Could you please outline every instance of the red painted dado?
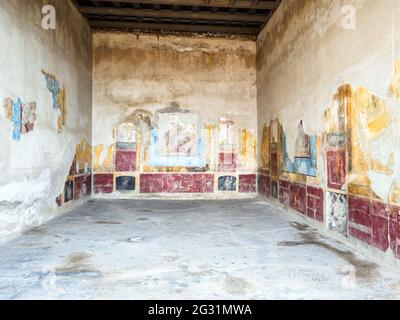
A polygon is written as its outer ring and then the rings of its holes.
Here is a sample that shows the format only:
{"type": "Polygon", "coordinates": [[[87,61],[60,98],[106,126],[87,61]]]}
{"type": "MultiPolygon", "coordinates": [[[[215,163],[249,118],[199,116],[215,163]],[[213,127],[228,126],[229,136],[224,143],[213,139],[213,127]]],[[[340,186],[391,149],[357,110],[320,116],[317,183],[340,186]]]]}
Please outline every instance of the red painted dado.
{"type": "Polygon", "coordinates": [[[350,235],[371,245],[385,252],[387,251],[389,247],[398,255],[398,232],[399,228],[398,219],[398,209],[377,201],[353,196],[349,196],[349,207],[350,235]]]}
{"type": "Polygon", "coordinates": [[[193,185],[191,191],[191,192],[196,193],[213,193],[214,191],[214,175],[212,174],[193,174],[193,185]]]}
{"type": "Polygon", "coordinates": [[[270,177],[269,176],[261,175],[259,177],[259,183],[258,188],[259,186],[259,192],[263,195],[267,197],[270,197],[271,195],[270,181],[270,177]]]}
{"type": "Polygon", "coordinates": [[[91,175],[86,175],[88,176],[81,176],[75,177],[74,182],[74,200],[78,200],[91,193],[91,175]]]}
{"type": "Polygon", "coordinates": [[[279,202],[287,206],[290,206],[290,182],[282,180],[280,180],[279,183],[279,202]]]}
{"type": "Polygon", "coordinates": [[[240,175],[239,178],[239,192],[244,193],[253,193],[257,191],[257,178],[256,174],[249,174],[247,175],[240,175]]]}
{"type": "Polygon", "coordinates": [[[237,169],[237,163],[238,163],[237,159],[237,155],[236,153],[226,152],[224,153],[220,153],[219,156],[219,163],[218,167],[220,172],[235,172],[237,169]]]}
{"type": "Polygon", "coordinates": [[[143,193],[162,193],[163,191],[163,183],[162,174],[142,174],[140,177],[140,192],[143,193]]]}
{"type": "Polygon", "coordinates": [[[370,200],[354,196],[348,196],[349,214],[349,232],[350,236],[354,237],[371,245],[372,239],[372,230],[371,209],[370,200]]]}
{"type": "Polygon", "coordinates": [[[306,203],[307,199],[306,198],[306,187],[305,185],[297,184],[292,184],[290,187],[290,206],[301,213],[306,214],[306,203]]]}
{"type": "Polygon", "coordinates": [[[334,189],[340,190],[346,182],[346,154],[344,150],[331,150],[327,152],[327,175],[328,187],[334,189]]]}
{"type": "Polygon", "coordinates": [[[97,193],[112,193],[114,189],[114,175],[112,174],[95,174],[94,177],[94,192],[97,193]]]}
{"type": "Polygon", "coordinates": [[[307,216],[318,221],[323,222],[324,194],[322,189],[320,188],[313,187],[309,186],[307,186],[307,216]]]}
{"type": "Polygon", "coordinates": [[[77,176],[79,177],[75,177],[74,182],[74,200],[78,200],[82,198],[83,198],[84,194],[85,191],[83,190],[84,178],[83,176],[77,176]]]}
{"type": "Polygon", "coordinates": [[[136,171],[136,152],[131,150],[118,150],[116,151],[115,160],[115,170],[118,172],[131,172],[136,171]]]}
{"type": "Polygon", "coordinates": [[[371,212],[372,234],[372,239],[371,244],[382,251],[386,252],[389,247],[389,210],[388,206],[382,203],[375,201],[371,201],[371,212]]]}
{"type": "Polygon", "coordinates": [[[391,206],[390,210],[389,227],[389,231],[390,247],[396,257],[400,259],[400,207],[391,206]]]}
{"type": "Polygon", "coordinates": [[[143,193],[210,193],[214,192],[214,174],[141,174],[140,179],[140,192],[143,193]]]}

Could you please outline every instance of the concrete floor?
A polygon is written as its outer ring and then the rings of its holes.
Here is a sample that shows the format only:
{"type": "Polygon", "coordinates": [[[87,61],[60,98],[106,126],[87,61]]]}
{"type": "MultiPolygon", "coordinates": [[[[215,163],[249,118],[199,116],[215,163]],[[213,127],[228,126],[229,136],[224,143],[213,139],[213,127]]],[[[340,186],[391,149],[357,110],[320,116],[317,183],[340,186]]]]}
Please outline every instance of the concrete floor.
{"type": "Polygon", "coordinates": [[[0,247],[0,299],[384,299],[400,299],[400,272],[377,265],[362,256],[352,254],[349,248],[334,241],[324,238],[315,231],[298,222],[297,218],[256,199],[244,200],[216,201],[92,200],[75,210],[25,234],[0,247]]]}

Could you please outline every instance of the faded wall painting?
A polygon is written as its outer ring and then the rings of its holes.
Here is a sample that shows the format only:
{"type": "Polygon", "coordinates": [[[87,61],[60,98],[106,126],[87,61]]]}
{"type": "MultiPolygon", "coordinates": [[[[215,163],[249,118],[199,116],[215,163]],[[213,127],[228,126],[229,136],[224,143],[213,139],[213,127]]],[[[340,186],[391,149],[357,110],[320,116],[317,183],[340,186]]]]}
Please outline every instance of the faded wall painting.
{"type": "Polygon", "coordinates": [[[61,87],[55,75],[52,74],[42,70],[42,72],[45,78],[46,84],[48,89],[52,95],[53,105],[53,109],[59,111],[59,116],[57,122],[58,133],[62,132],[63,128],[66,124],[66,115],[67,109],[66,100],[66,91],[64,87],[61,87]]]}
{"type": "Polygon", "coordinates": [[[311,154],[310,151],[310,136],[306,134],[303,125],[303,121],[301,120],[298,126],[297,135],[295,146],[295,153],[294,157],[297,158],[310,158],[311,154]]]}
{"type": "Polygon", "coordinates": [[[76,152],[69,170],[67,174],[64,190],[56,199],[55,201],[59,207],[63,206],[65,204],[74,201],[82,200],[91,195],[92,189],[92,148],[85,138],[82,138],[79,144],[75,148],[76,152]]]}
{"type": "Polygon", "coordinates": [[[32,102],[24,103],[23,104],[20,98],[14,100],[10,98],[5,98],[3,104],[4,112],[6,119],[10,120],[12,124],[12,139],[15,141],[20,141],[21,135],[26,134],[34,130],[35,122],[37,117],[36,112],[36,103],[32,102]]]}
{"type": "Polygon", "coordinates": [[[303,127],[303,123],[304,122],[300,121],[297,134],[296,141],[296,153],[294,158],[290,158],[288,154],[287,147],[287,138],[283,129],[281,133],[282,149],[282,159],[283,157],[282,167],[283,171],[290,173],[298,174],[308,176],[316,177],[317,173],[316,163],[317,161],[316,156],[316,144],[317,140],[316,135],[308,136],[310,135],[305,134],[303,127]]]}
{"type": "Polygon", "coordinates": [[[196,114],[159,114],[158,131],[158,141],[159,153],[161,156],[182,157],[191,157],[195,156],[197,151],[198,131],[198,120],[196,114]]]}
{"type": "Polygon", "coordinates": [[[237,143],[235,131],[235,123],[233,120],[226,118],[221,118],[219,124],[219,139],[220,151],[223,152],[233,153],[235,152],[237,143]]]}
{"type": "Polygon", "coordinates": [[[264,172],[268,174],[269,173],[270,159],[270,127],[264,124],[263,131],[261,144],[260,157],[261,155],[260,164],[260,169],[264,172]]]}
{"type": "MultiPolygon", "coordinates": [[[[312,219],[325,223],[328,229],[359,240],[385,252],[391,249],[398,258],[398,213],[400,205],[400,120],[398,86],[398,68],[400,64],[396,64],[396,74],[394,82],[389,86],[387,99],[378,96],[363,87],[354,88],[349,84],[341,85],[333,96],[330,105],[323,113],[323,130],[320,135],[311,135],[306,132],[303,120],[299,120],[296,137],[288,137],[282,125],[280,130],[281,138],[276,145],[277,153],[273,145],[271,135],[271,126],[265,126],[261,147],[260,174],[265,177],[259,181],[272,179],[275,169],[273,163],[275,153],[280,154],[277,174],[280,178],[279,187],[279,199],[281,203],[312,219]],[[295,138],[295,149],[293,158],[288,155],[287,143],[295,138]],[[265,170],[265,164],[269,162],[270,171],[265,170]]],[[[271,194],[263,192],[268,198],[275,193],[273,185],[271,194]]]]}
{"type": "Polygon", "coordinates": [[[138,34],[137,38],[125,33],[96,32],[93,37],[94,50],[93,63],[94,74],[93,91],[93,161],[95,194],[100,197],[107,193],[119,192],[124,188],[124,181],[135,184],[134,190],[122,190],[122,194],[115,194],[111,197],[135,198],[152,194],[156,196],[173,196],[177,193],[186,194],[190,197],[201,197],[205,194],[212,194],[216,197],[226,197],[225,191],[231,196],[251,197],[257,194],[257,146],[256,45],[254,41],[224,37],[206,38],[194,36],[183,36],[178,39],[173,35],[138,34]],[[134,139],[118,134],[123,125],[132,129],[134,139]]]}
{"type": "Polygon", "coordinates": [[[194,193],[235,192],[253,194],[257,193],[257,178],[255,174],[256,164],[256,138],[252,129],[238,128],[233,120],[225,117],[220,118],[218,123],[211,124],[203,122],[197,111],[184,109],[174,102],[169,106],[152,113],[146,113],[146,121],[136,113],[131,116],[126,117],[125,121],[113,128],[113,138],[116,142],[107,147],[100,145],[94,146],[94,189],[95,193],[129,192],[138,194],[143,193],[194,193]],[[217,175],[220,173],[229,173],[229,175],[217,175]]]}
{"type": "Polygon", "coordinates": [[[151,136],[149,162],[149,166],[174,166],[201,167],[205,167],[204,142],[204,130],[197,113],[184,110],[171,111],[167,110],[162,110],[156,114],[157,119],[151,131],[151,136]]]}
{"type": "Polygon", "coordinates": [[[242,129],[240,132],[241,136],[240,147],[240,169],[244,171],[254,172],[256,169],[256,165],[255,161],[256,157],[256,140],[254,130],[242,129]]]}

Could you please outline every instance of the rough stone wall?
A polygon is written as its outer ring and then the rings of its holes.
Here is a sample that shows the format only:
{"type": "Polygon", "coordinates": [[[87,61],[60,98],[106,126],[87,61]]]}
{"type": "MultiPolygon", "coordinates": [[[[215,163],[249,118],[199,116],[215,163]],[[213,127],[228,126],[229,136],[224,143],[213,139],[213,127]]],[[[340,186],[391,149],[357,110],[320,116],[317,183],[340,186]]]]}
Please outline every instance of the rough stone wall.
{"type": "Polygon", "coordinates": [[[161,196],[196,196],[227,197],[256,195],[256,143],[257,139],[256,68],[256,46],[254,41],[239,39],[143,34],[95,32],[94,37],[93,129],[94,177],[94,194],[100,197],[128,198],[146,196],[156,197],[161,196]]]}
{"type": "Polygon", "coordinates": [[[260,192],[309,217],[323,223],[328,228],[344,235],[356,244],[366,248],[375,247],[387,258],[400,257],[399,243],[400,235],[399,223],[400,189],[400,81],[399,23],[400,3],[396,0],[350,0],[346,1],[328,0],[284,0],[257,40],[258,104],[258,116],[260,141],[259,176],[260,192]],[[352,9],[355,14],[355,28],[349,28],[348,20],[352,9]]]}
{"type": "Polygon", "coordinates": [[[0,171],[0,241],[5,240],[30,227],[37,226],[78,202],[72,200],[82,200],[84,196],[90,194],[91,180],[91,109],[92,55],[91,32],[87,24],[70,1],[58,0],[1,0],[0,5],[0,171]],[[56,30],[43,30],[42,25],[42,7],[50,4],[56,8],[56,30]]]}

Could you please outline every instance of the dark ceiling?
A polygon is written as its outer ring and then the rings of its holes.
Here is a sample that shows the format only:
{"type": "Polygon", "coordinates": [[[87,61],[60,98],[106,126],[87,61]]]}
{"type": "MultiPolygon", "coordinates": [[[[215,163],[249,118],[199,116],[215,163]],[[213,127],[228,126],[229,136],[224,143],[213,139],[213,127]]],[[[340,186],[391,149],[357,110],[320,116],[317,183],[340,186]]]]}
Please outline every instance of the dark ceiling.
{"type": "Polygon", "coordinates": [[[135,30],[147,31],[190,32],[226,34],[257,35],[276,8],[281,0],[103,0],[99,1],[89,0],[72,0],[93,28],[102,29],[135,30]]]}

